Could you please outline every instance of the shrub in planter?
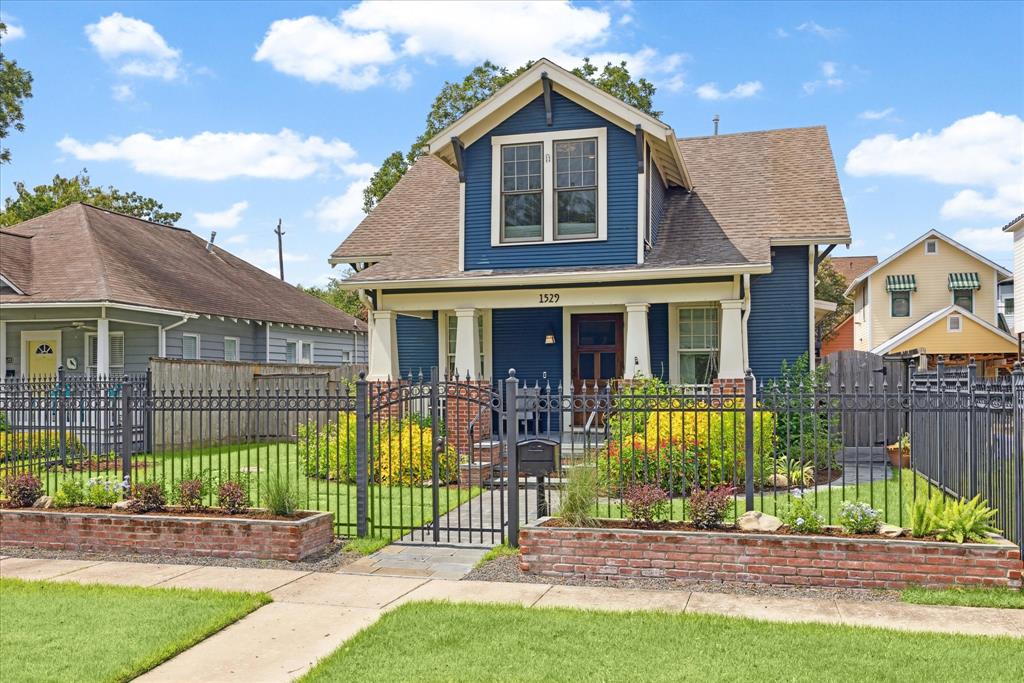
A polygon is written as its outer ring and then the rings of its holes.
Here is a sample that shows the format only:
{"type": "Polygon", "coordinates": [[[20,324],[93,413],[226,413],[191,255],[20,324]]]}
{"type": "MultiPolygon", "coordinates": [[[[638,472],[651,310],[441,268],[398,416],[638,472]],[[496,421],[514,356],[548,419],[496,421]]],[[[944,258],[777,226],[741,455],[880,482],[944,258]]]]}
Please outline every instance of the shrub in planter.
{"type": "MultiPolygon", "coordinates": [[[[388,485],[419,485],[432,479],[432,463],[434,446],[434,435],[431,428],[424,427],[414,421],[394,422],[381,429],[378,438],[377,452],[373,460],[373,471],[377,482],[388,485]]],[[[449,445],[438,455],[440,483],[452,482],[457,476],[458,455],[454,447],[449,445]]]]}
{"type": "MultiPolygon", "coordinates": [[[[0,431],[0,459],[39,458],[51,460],[60,457],[60,432],[56,430],[45,430],[47,431],[17,432],[0,431]]],[[[67,431],[63,434],[65,438],[65,456],[78,456],[85,453],[85,448],[73,432],[67,431]]]]}
{"type": "Polygon", "coordinates": [[[566,473],[566,483],[559,513],[561,517],[568,525],[576,527],[586,527],[595,526],[597,522],[594,516],[598,495],[598,479],[596,470],[588,466],[569,468],[566,473]]]}
{"type": "Polygon", "coordinates": [[[796,490],[791,493],[791,499],[788,510],[784,514],[782,518],[783,523],[792,531],[799,533],[817,534],[823,531],[825,524],[825,518],[810,501],[805,498],[800,490],[796,490]]]}
{"type": "Polygon", "coordinates": [[[208,489],[205,482],[201,479],[197,478],[189,478],[180,480],[177,485],[177,499],[179,504],[183,507],[185,511],[197,511],[203,508],[203,498],[208,489]]]}
{"type": "Polygon", "coordinates": [[[298,439],[298,454],[300,465],[310,477],[324,478],[349,483],[356,482],[356,449],[357,445],[355,412],[340,412],[337,421],[319,425],[315,420],[299,425],[297,433],[298,439]]]}
{"type": "Polygon", "coordinates": [[[961,543],[970,542],[983,543],[992,542],[988,534],[997,534],[1001,531],[991,524],[998,510],[988,507],[988,500],[982,501],[979,494],[969,501],[963,500],[947,500],[943,509],[936,521],[936,537],[940,540],[961,543]]]}
{"type": "Polygon", "coordinates": [[[627,486],[623,495],[623,503],[631,523],[635,526],[653,526],[655,522],[664,519],[668,513],[668,494],[655,484],[638,484],[627,486]]]}
{"type": "Polygon", "coordinates": [[[218,499],[218,505],[230,514],[244,514],[247,510],[249,499],[247,491],[244,485],[238,481],[228,480],[222,482],[219,486],[217,491],[218,499]]]}
{"type": "Polygon", "coordinates": [[[127,478],[120,480],[109,478],[90,478],[86,484],[85,491],[84,503],[90,506],[100,508],[108,508],[120,500],[122,496],[128,492],[127,478]]]}
{"type": "Polygon", "coordinates": [[[70,477],[63,480],[54,495],[54,506],[60,508],[73,507],[84,504],[86,497],[85,489],[82,480],[70,477]]]}
{"type": "Polygon", "coordinates": [[[844,531],[853,534],[866,534],[875,533],[881,524],[880,511],[873,508],[868,504],[863,502],[844,501],[840,506],[838,520],[844,531]]]}
{"type": "Polygon", "coordinates": [[[166,505],[166,495],[163,486],[160,482],[141,482],[133,485],[131,503],[129,509],[133,512],[142,513],[165,510],[166,505]]]}
{"type": "Polygon", "coordinates": [[[271,514],[289,517],[294,515],[299,506],[299,497],[292,481],[286,478],[274,477],[268,477],[265,483],[263,491],[263,505],[271,514]]]}
{"type": "Polygon", "coordinates": [[[43,488],[41,480],[37,477],[28,473],[8,475],[3,482],[3,493],[11,507],[31,507],[39,497],[43,495],[43,488]]]}
{"type": "Polygon", "coordinates": [[[720,485],[710,490],[696,488],[691,491],[688,500],[693,526],[702,529],[710,529],[720,527],[725,519],[729,506],[733,504],[735,488],[728,485],[720,485]]]}

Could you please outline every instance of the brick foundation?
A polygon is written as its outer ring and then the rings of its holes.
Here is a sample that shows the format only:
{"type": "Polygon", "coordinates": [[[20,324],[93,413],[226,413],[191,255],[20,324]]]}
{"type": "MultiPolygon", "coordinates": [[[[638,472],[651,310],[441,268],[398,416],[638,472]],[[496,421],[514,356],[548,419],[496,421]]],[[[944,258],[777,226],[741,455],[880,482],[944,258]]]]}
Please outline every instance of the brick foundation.
{"type": "Polygon", "coordinates": [[[521,529],[519,538],[523,569],[529,573],[552,576],[579,576],[597,580],[614,580],[642,577],[853,588],[901,589],[913,585],[932,587],[970,586],[1021,588],[1022,582],[1021,549],[1005,540],[994,544],[957,544],[901,539],[850,538],[726,532],[652,531],[625,529],[571,529],[531,525],[521,529]]]}
{"type": "Polygon", "coordinates": [[[744,378],[715,378],[712,382],[711,389],[711,393],[727,395],[730,394],[737,394],[741,395],[745,393],[744,378]]]}
{"type": "Polygon", "coordinates": [[[119,550],[147,554],[267,559],[297,561],[324,549],[333,542],[333,517],[331,513],[318,513],[293,521],[228,518],[69,512],[17,509],[0,511],[0,545],[59,550],[92,551],[119,550]]]}

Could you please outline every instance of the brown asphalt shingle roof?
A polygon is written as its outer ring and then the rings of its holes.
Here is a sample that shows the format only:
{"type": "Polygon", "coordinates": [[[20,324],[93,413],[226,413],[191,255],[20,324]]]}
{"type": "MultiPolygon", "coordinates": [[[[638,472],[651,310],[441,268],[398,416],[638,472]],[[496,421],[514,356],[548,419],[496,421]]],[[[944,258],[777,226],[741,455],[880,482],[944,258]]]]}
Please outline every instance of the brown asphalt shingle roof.
{"type": "Polygon", "coordinates": [[[853,256],[851,257],[830,257],[829,260],[834,268],[845,280],[847,284],[851,283],[855,279],[878,264],[878,256],[853,256]]]}
{"type": "MultiPolygon", "coordinates": [[[[671,187],[666,197],[665,214],[656,244],[642,266],[571,268],[575,271],[761,264],[769,264],[771,241],[806,240],[848,242],[850,231],[827,133],[821,126],[692,138],[679,140],[680,150],[694,184],[693,192],[671,187]]],[[[456,172],[436,157],[421,157],[395,187],[331,255],[341,261],[367,258],[380,261],[351,277],[348,281],[389,281],[560,272],[567,268],[540,268],[458,272],[458,181],[456,172]]]]}
{"type": "Polygon", "coordinates": [[[364,329],[366,324],[217,247],[206,251],[206,240],[184,229],[160,225],[83,204],[74,204],[0,231],[0,271],[18,285],[26,295],[0,294],[0,303],[111,302],[228,317],[345,330],[364,329]],[[29,251],[19,246],[28,242],[29,251]]]}

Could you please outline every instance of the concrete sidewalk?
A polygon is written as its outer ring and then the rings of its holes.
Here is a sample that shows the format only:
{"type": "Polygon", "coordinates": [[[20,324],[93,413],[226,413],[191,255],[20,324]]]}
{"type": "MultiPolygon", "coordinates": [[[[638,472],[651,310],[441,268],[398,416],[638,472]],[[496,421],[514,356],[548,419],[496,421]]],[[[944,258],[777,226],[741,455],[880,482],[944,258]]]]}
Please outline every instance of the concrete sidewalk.
{"type": "Polygon", "coordinates": [[[138,679],[149,682],[227,681],[274,682],[295,680],[358,631],[375,622],[384,612],[413,600],[436,600],[514,604],[535,607],[569,607],[610,611],[648,610],[726,615],[782,622],[808,622],[881,627],[899,630],[1024,637],[1024,610],[918,606],[898,603],[868,603],[760,597],[699,592],[630,590],[607,587],[580,587],[543,584],[460,581],[407,577],[183,565],[10,558],[0,559],[0,573],[3,577],[127,585],[257,591],[270,592],[274,601],[138,679]]]}

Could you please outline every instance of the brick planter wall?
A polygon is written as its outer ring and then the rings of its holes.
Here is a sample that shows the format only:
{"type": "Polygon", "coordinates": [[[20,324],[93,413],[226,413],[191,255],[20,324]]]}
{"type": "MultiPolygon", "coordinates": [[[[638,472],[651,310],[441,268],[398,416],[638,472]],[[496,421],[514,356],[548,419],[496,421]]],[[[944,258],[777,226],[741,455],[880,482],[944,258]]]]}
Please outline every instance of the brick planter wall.
{"type": "Polygon", "coordinates": [[[955,544],[913,540],[718,532],[652,531],[625,529],[572,529],[539,526],[544,520],[521,529],[519,539],[524,572],[553,576],[578,576],[601,581],[644,577],[855,588],[899,589],[913,585],[933,587],[966,586],[1003,586],[1020,588],[1022,584],[1021,549],[1005,540],[995,544],[955,544]]]}
{"type": "Polygon", "coordinates": [[[24,509],[0,510],[0,545],[62,550],[96,551],[117,550],[154,554],[268,559],[296,561],[322,550],[333,541],[333,517],[331,513],[316,513],[296,521],[262,520],[228,518],[67,512],[24,509]]]}

